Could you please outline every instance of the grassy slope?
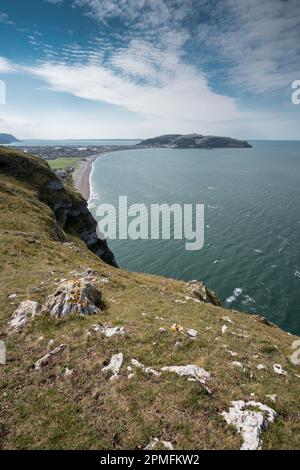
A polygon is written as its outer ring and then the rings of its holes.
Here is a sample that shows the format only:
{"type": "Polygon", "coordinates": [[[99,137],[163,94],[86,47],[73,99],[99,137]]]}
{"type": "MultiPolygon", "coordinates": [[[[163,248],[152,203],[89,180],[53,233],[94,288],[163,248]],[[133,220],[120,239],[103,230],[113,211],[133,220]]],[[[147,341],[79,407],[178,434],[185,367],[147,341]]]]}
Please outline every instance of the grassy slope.
{"type": "Polygon", "coordinates": [[[153,436],[170,440],[176,448],[208,448],[212,449],[239,448],[241,439],[234,429],[226,425],[218,413],[228,409],[231,400],[253,398],[249,395],[255,392],[255,399],[274,407],[280,416],[263,436],[263,448],[300,448],[299,435],[299,379],[294,375],[300,368],[290,365],[291,343],[295,338],[277,328],[264,325],[255,317],[201,303],[175,303],[176,299],[185,298],[184,282],[152,276],[132,273],[106,266],[76,238],[71,240],[80,248],[78,252],[55,239],[55,222],[51,210],[37,199],[34,175],[30,183],[0,174],[1,247],[0,256],[0,331],[7,348],[7,365],[0,367],[0,448],[85,448],[90,449],[113,448],[143,448],[153,436]],[[20,301],[28,299],[43,302],[48,294],[52,293],[61,278],[72,278],[71,271],[91,267],[99,274],[97,284],[103,293],[105,308],[103,313],[90,317],[75,317],[56,321],[45,315],[36,319],[21,333],[8,333],[7,323],[20,301]],[[132,357],[149,366],[199,364],[212,374],[208,385],[214,393],[211,397],[197,384],[173,374],[164,374],[159,377],[148,376],[139,371],[133,379],[128,379],[126,368],[132,357]],[[103,365],[113,354],[123,351],[125,360],[119,380],[112,382],[100,372],[103,365]],[[96,333],[88,333],[93,324],[103,321],[112,325],[124,325],[127,332],[125,337],[104,338],[96,333]],[[51,364],[38,373],[32,369],[33,362],[60,343],[67,343],[68,348],[51,364]],[[172,333],[168,328],[175,322],[198,330],[198,339],[192,340],[180,333],[172,333]],[[272,369],[274,363],[280,363],[289,372],[287,377],[277,376],[272,369]],[[220,333],[224,315],[229,315],[235,324],[229,324],[225,336],[220,333]],[[236,359],[250,368],[246,373],[234,368],[229,363],[236,359]],[[39,233],[41,244],[32,243],[30,235],[24,236],[20,232],[39,233]],[[233,359],[224,349],[224,343],[239,355],[233,359]],[[274,405],[265,394],[278,394],[278,401],[274,405]],[[66,366],[75,370],[71,377],[63,376],[66,366]],[[258,371],[255,366],[260,363],[266,364],[268,370],[258,371]],[[13,292],[18,292],[18,299],[9,300],[8,295],[13,292]],[[234,332],[247,333],[249,338],[235,336],[234,332]],[[109,283],[101,284],[101,276],[109,278],[109,283]],[[157,330],[163,326],[169,330],[163,334],[157,330]],[[54,344],[49,348],[48,341],[54,339],[54,344]],[[178,340],[182,343],[180,347],[174,346],[178,340]]]}
{"type": "Polygon", "coordinates": [[[71,167],[75,168],[76,167],[77,167],[80,161],[80,158],[76,157],[63,158],[62,156],[62,158],[58,158],[51,160],[48,161],[49,164],[52,169],[63,169],[71,167]]]}

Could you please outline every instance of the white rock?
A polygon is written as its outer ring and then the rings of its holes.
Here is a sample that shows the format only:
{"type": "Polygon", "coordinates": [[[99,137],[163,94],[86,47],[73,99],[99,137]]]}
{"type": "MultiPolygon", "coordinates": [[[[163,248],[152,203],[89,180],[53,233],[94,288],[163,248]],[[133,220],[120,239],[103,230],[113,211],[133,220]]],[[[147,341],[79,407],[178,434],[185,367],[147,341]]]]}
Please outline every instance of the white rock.
{"type": "Polygon", "coordinates": [[[233,322],[229,316],[225,316],[221,318],[223,319],[223,320],[229,323],[234,324],[234,320],[233,322]]]}
{"type": "Polygon", "coordinates": [[[64,350],[67,346],[66,344],[61,344],[45,355],[37,361],[35,362],[34,367],[37,370],[41,369],[43,367],[48,364],[52,357],[55,356],[64,350]]]}
{"type": "Polygon", "coordinates": [[[168,441],[160,440],[158,438],[154,438],[144,449],[145,450],[154,450],[158,447],[161,446],[168,450],[172,450],[174,449],[172,444],[168,441]]]}
{"type": "Polygon", "coordinates": [[[274,372],[280,375],[287,375],[287,372],[284,370],[283,369],[281,365],[279,364],[274,364],[273,367],[274,372]]]}
{"type": "Polygon", "coordinates": [[[239,368],[243,370],[244,371],[246,370],[244,366],[243,366],[241,362],[237,361],[233,361],[231,364],[234,366],[239,368]]]}
{"type": "Polygon", "coordinates": [[[200,367],[196,365],[187,365],[185,366],[166,366],[161,368],[161,371],[166,372],[174,372],[180,376],[184,376],[191,377],[195,379],[199,382],[203,384],[205,384],[208,379],[210,378],[210,374],[207,371],[200,367]]]}
{"type": "Polygon", "coordinates": [[[123,363],[123,353],[119,353],[114,355],[113,355],[108,366],[106,366],[102,368],[102,372],[112,372],[112,377],[111,375],[110,380],[113,380],[117,378],[120,370],[123,363]]]}
{"type": "Polygon", "coordinates": [[[37,315],[39,310],[39,306],[37,302],[28,300],[26,300],[21,303],[18,308],[14,313],[9,323],[10,326],[16,329],[23,327],[26,323],[37,315]]]}
{"type": "Polygon", "coordinates": [[[49,347],[53,346],[55,342],[54,339],[50,339],[48,342],[48,347],[49,347]]]}
{"type": "Polygon", "coordinates": [[[161,375],[160,372],[159,372],[154,369],[150,367],[146,367],[141,363],[137,360],[136,359],[132,359],[131,362],[131,364],[138,368],[142,370],[146,373],[148,373],[155,376],[159,376],[161,375]]]}
{"type": "Polygon", "coordinates": [[[65,375],[67,377],[69,377],[73,374],[74,370],[72,369],[70,369],[67,367],[66,367],[64,376],[65,375]]]}
{"type": "Polygon", "coordinates": [[[9,299],[13,299],[17,298],[17,294],[16,293],[12,293],[9,295],[8,296],[9,299]]]}
{"type": "Polygon", "coordinates": [[[120,335],[121,336],[125,335],[125,329],[123,326],[111,327],[110,327],[106,325],[95,325],[94,328],[93,328],[95,332],[98,332],[105,335],[107,337],[111,337],[116,335],[120,335]]]}
{"type": "Polygon", "coordinates": [[[227,352],[233,357],[239,356],[238,355],[238,353],[231,350],[227,349],[227,352]]]}
{"type": "Polygon", "coordinates": [[[266,368],[266,366],[262,364],[259,364],[255,367],[259,370],[267,369],[266,368]]]}
{"type": "Polygon", "coordinates": [[[159,332],[165,332],[166,330],[166,328],[160,327],[159,330],[159,332]]]}
{"type": "Polygon", "coordinates": [[[1,340],[0,341],[0,365],[5,365],[6,363],[6,349],[5,342],[1,340]]]}
{"type": "Polygon", "coordinates": [[[185,304],[186,302],[186,301],[178,299],[177,300],[176,298],[175,303],[185,304]]]}
{"type": "Polygon", "coordinates": [[[223,325],[221,329],[223,335],[224,334],[225,334],[228,328],[228,326],[227,325],[223,325]]]}
{"type": "Polygon", "coordinates": [[[276,402],[277,396],[276,394],[271,394],[273,395],[266,395],[267,398],[269,398],[274,402],[276,402]]]}
{"type": "Polygon", "coordinates": [[[237,401],[233,401],[229,411],[221,413],[227,423],[235,426],[237,430],[241,435],[244,441],[241,450],[256,450],[260,448],[261,444],[260,437],[261,431],[267,429],[268,425],[273,422],[277,414],[273,409],[259,402],[251,401],[245,402],[242,400],[237,401]],[[250,409],[253,408],[259,409],[262,411],[255,411],[250,409]]]}
{"type": "Polygon", "coordinates": [[[204,328],[208,331],[212,330],[213,328],[211,326],[207,326],[204,328]]]}
{"type": "Polygon", "coordinates": [[[156,316],[155,319],[158,320],[164,320],[164,318],[159,316],[156,316]]]}
{"type": "Polygon", "coordinates": [[[197,330],[193,329],[186,329],[186,332],[190,337],[195,338],[196,338],[198,333],[197,330]]]}

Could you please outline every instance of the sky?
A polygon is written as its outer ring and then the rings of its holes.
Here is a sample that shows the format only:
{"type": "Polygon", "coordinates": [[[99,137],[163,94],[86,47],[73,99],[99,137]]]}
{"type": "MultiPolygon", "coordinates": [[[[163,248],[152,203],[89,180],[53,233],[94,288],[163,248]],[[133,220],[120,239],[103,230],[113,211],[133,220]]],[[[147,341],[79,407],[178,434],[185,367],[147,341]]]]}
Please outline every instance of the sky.
{"type": "Polygon", "coordinates": [[[292,82],[300,79],[300,0],[0,0],[0,79],[6,88],[6,104],[0,104],[0,132],[12,133],[21,139],[45,139],[144,138],[167,133],[193,133],[223,135],[245,139],[300,139],[300,106],[292,103],[292,82]]]}

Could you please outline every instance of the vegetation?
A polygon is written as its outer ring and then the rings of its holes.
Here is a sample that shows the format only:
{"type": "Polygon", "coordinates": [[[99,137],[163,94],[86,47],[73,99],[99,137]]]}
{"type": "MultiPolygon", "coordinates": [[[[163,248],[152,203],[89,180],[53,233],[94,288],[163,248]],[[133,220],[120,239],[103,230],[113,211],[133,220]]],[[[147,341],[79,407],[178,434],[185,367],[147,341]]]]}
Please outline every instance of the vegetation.
{"type": "MultiPolygon", "coordinates": [[[[226,424],[220,413],[230,407],[230,401],[255,399],[275,409],[279,416],[262,437],[264,449],[300,449],[299,396],[299,368],[290,364],[291,344],[296,339],[274,326],[266,325],[257,317],[186,299],[186,286],[184,282],[144,274],[130,273],[106,264],[90,251],[74,232],[64,232],[64,238],[57,236],[59,224],[51,208],[53,195],[45,187],[51,175],[48,164],[35,157],[4,149],[0,149],[0,237],[1,241],[0,260],[0,339],[6,343],[7,363],[0,366],[0,448],[5,449],[135,449],[145,447],[154,436],[169,441],[178,449],[239,449],[242,439],[233,427],[226,424]],[[100,314],[83,317],[75,316],[56,320],[43,313],[18,332],[9,329],[7,323],[21,301],[29,299],[43,304],[48,295],[54,292],[61,279],[72,279],[75,271],[84,271],[88,266],[95,271],[95,284],[103,293],[104,309],[100,314]],[[207,384],[212,392],[210,396],[200,384],[170,373],[153,376],[138,369],[130,380],[127,369],[132,357],[158,370],[163,366],[197,364],[212,374],[207,384]],[[109,361],[112,355],[120,352],[124,353],[124,363],[117,380],[111,381],[101,370],[109,361]],[[39,372],[32,368],[35,361],[61,343],[67,344],[67,349],[39,372]],[[126,335],[107,338],[93,330],[93,325],[101,322],[125,327],[126,335]],[[173,323],[198,330],[198,336],[193,340],[183,332],[170,331],[173,323]],[[272,367],[279,362],[287,372],[286,377],[275,374],[272,367]],[[232,365],[233,359],[242,362],[245,371],[232,365]],[[276,404],[265,395],[277,394],[276,404]],[[72,376],[65,376],[66,367],[73,370],[72,376]],[[258,371],[257,364],[264,364],[266,369],[258,371]],[[221,330],[225,323],[229,327],[223,335],[221,330]],[[228,353],[230,349],[238,354],[234,358],[228,353]],[[225,322],[223,316],[229,317],[234,323],[225,322]],[[8,298],[13,293],[17,294],[17,298],[8,298]]],[[[69,192],[68,197],[82,199],[79,194],[69,192]]]]}
{"type": "Polygon", "coordinates": [[[71,157],[67,158],[58,158],[50,160],[48,160],[48,162],[51,168],[52,169],[56,170],[57,169],[63,169],[72,167],[73,168],[77,167],[80,161],[80,158],[78,157],[71,157]]]}

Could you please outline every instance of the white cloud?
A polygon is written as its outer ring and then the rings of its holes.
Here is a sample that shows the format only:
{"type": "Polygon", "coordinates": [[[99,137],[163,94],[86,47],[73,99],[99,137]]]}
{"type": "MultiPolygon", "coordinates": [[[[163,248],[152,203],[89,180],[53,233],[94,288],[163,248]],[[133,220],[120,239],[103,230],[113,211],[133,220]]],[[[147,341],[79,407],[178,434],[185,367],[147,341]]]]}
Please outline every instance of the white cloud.
{"type": "Polygon", "coordinates": [[[6,58],[0,57],[0,73],[9,73],[14,71],[15,69],[12,63],[7,60],[6,58]]]}
{"type": "Polygon", "coordinates": [[[178,54],[174,51],[162,51],[147,43],[134,41],[128,49],[120,51],[113,55],[108,66],[103,65],[80,64],[46,63],[28,68],[23,70],[45,81],[50,88],[57,91],[70,93],[75,96],[95,101],[104,102],[123,107],[129,111],[146,116],[153,116],[184,121],[218,121],[236,119],[243,116],[238,109],[234,99],[216,93],[211,90],[204,75],[191,65],[187,65],[181,62],[178,54]]]}
{"type": "Polygon", "coordinates": [[[237,0],[223,0],[223,2],[217,2],[217,7],[212,21],[199,26],[199,39],[207,46],[210,53],[221,60],[225,60],[226,68],[225,77],[230,79],[231,83],[247,91],[258,92],[274,91],[289,85],[291,81],[300,75],[300,15],[299,0],[253,0],[249,2],[237,0]]]}

